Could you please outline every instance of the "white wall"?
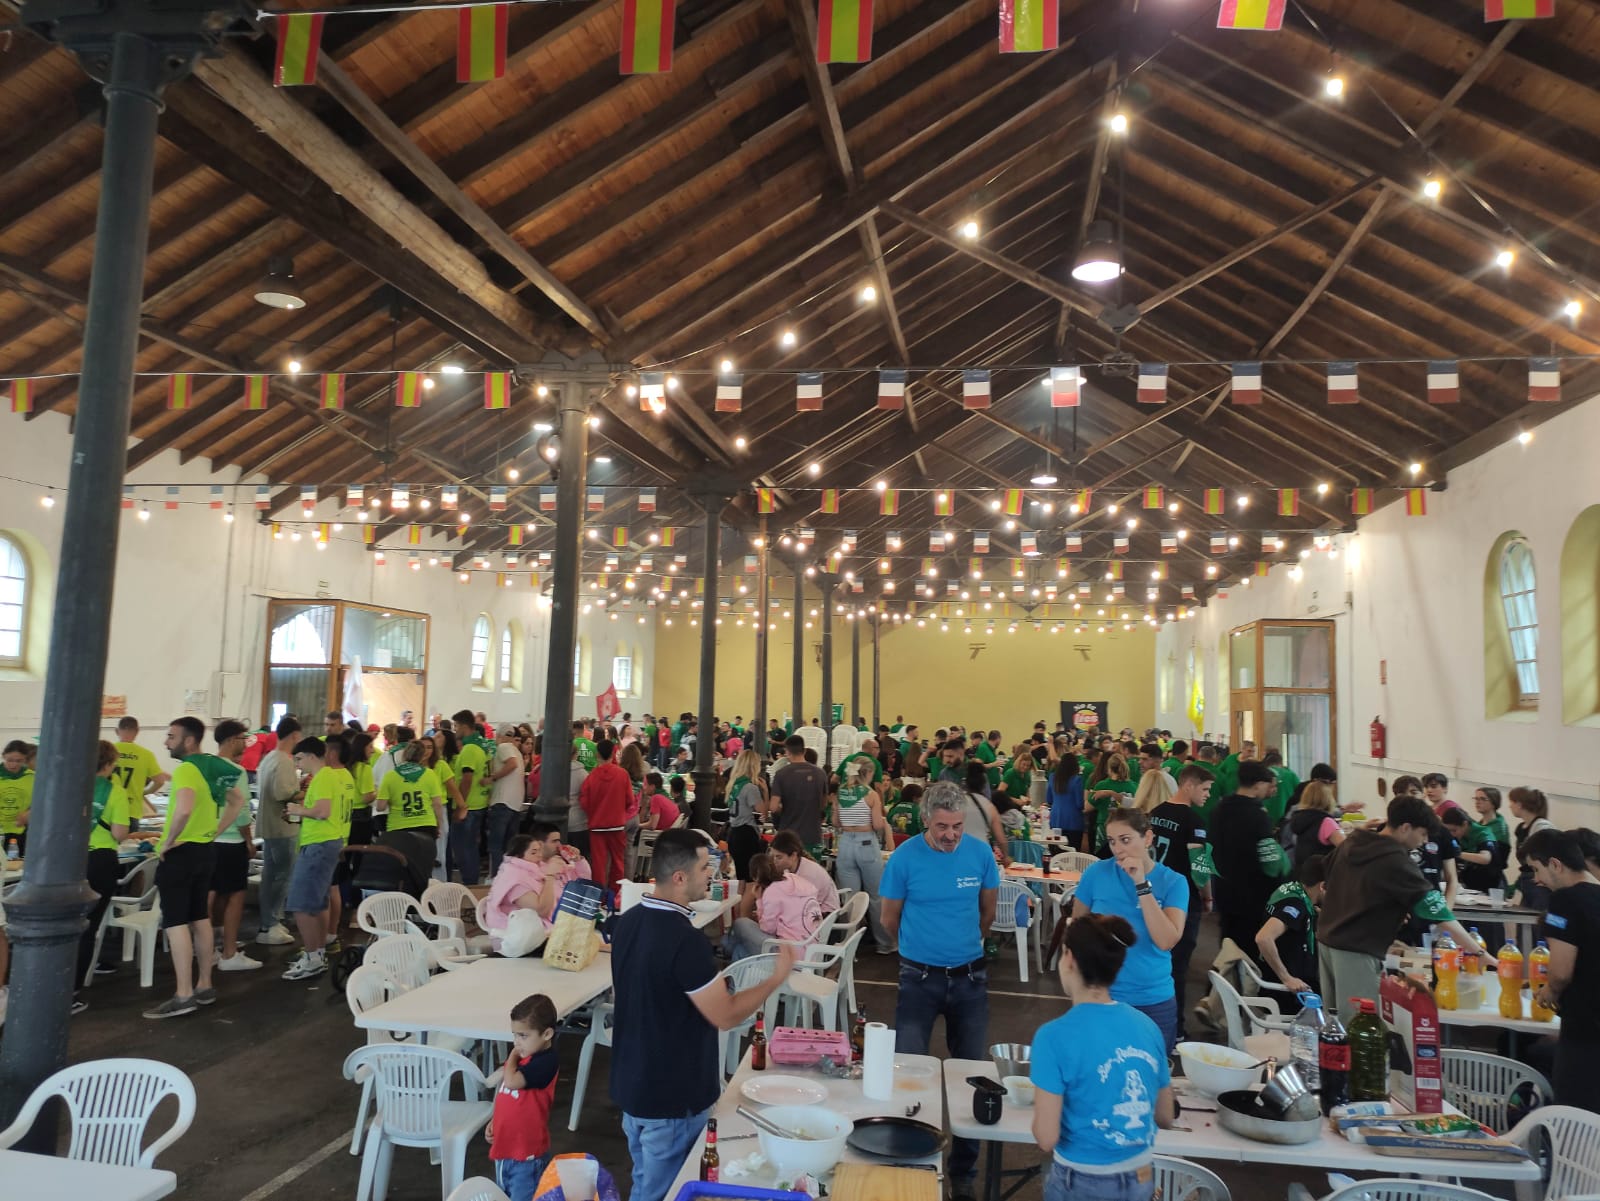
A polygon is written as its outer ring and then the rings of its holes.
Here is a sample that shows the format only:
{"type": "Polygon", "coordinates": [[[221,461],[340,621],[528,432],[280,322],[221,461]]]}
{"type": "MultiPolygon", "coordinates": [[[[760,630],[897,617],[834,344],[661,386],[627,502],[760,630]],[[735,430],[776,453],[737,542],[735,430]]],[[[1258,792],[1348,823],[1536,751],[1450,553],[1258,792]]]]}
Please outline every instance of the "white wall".
{"type": "MultiPolygon", "coordinates": [[[[1189,648],[1194,646],[1210,714],[1223,687],[1216,670],[1218,641],[1229,629],[1262,618],[1333,618],[1337,637],[1338,766],[1345,795],[1372,797],[1377,776],[1438,770],[1452,778],[1452,796],[1464,800],[1478,784],[1540,787],[1550,798],[1555,819],[1570,824],[1600,824],[1600,729],[1563,724],[1560,562],[1564,540],[1579,513],[1600,501],[1600,477],[1592,449],[1600,443],[1600,405],[1590,400],[1539,426],[1530,444],[1510,441],[1450,474],[1446,492],[1429,492],[1427,517],[1409,518],[1397,502],[1360,521],[1354,535],[1335,537],[1338,558],[1313,553],[1296,581],[1286,564],[1198,610],[1193,618],[1167,624],[1158,637],[1156,679],[1171,656],[1181,677],[1189,648]],[[1514,529],[1527,537],[1535,556],[1538,584],[1540,707],[1533,715],[1485,716],[1483,578],[1488,557],[1499,535],[1514,529]],[[1379,714],[1389,727],[1385,774],[1368,754],[1368,724],[1379,714]]],[[[1187,682],[1181,682],[1176,703],[1160,714],[1160,725],[1186,731],[1187,682]]]]}
{"type": "MultiPolygon", "coordinates": [[[[201,460],[181,466],[174,451],[147,464],[128,480],[152,512],[147,522],[134,511],[122,513],[109,653],[104,693],[127,695],[129,711],[146,726],[140,740],[159,752],[166,721],[184,711],[186,692],[209,692],[203,717],[241,716],[253,724],[259,719],[269,597],[322,597],[371,603],[425,613],[432,619],[427,707],[448,713],[462,707],[485,711],[493,721],[538,719],[543,713],[549,612],[521,574],[510,587],[497,587],[494,572],[474,572],[464,585],[443,566],[423,568],[410,571],[404,546],[388,553],[386,566],[376,566],[353,520],[318,551],[307,526],[301,541],[275,540],[253,507],[255,478],[235,489],[236,471],[212,475],[201,460]],[[483,611],[495,622],[490,655],[499,666],[499,631],[513,618],[526,630],[523,669],[519,679],[490,693],[473,689],[468,681],[472,627],[483,611]],[[208,485],[226,483],[234,523],[209,508],[206,488],[186,488],[178,511],[165,511],[163,489],[168,484],[208,485]],[[219,696],[219,672],[228,691],[219,696]]],[[[40,544],[46,574],[53,580],[59,560],[70,439],[67,420],[47,413],[28,423],[16,417],[7,424],[7,478],[0,478],[0,530],[19,532],[40,544]],[[54,507],[40,505],[47,487],[57,488],[54,507]]],[[[648,708],[655,628],[593,614],[580,618],[580,633],[607,651],[625,637],[635,658],[635,692],[623,704],[637,713],[648,708]]],[[[43,679],[0,679],[0,739],[37,737],[44,690],[43,679]]],[[[319,506],[315,521],[353,517],[330,500],[319,506]]],[[[578,713],[592,713],[592,701],[579,699],[578,713]]],[[[297,504],[285,517],[300,518],[297,504]]]]}

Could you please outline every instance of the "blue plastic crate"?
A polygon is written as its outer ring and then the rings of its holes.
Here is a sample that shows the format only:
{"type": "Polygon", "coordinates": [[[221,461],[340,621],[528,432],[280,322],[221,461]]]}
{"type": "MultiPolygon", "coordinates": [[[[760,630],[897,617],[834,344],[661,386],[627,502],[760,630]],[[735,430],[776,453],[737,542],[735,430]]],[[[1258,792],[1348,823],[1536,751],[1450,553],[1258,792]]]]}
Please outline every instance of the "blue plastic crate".
{"type": "Polygon", "coordinates": [[[677,1195],[675,1201],[708,1201],[715,1198],[736,1198],[740,1201],[812,1201],[808,1194],[801,1192],[777,1190],[730,1183],[711,1183],[691,1181],[684,1184],[677,1195]]]}

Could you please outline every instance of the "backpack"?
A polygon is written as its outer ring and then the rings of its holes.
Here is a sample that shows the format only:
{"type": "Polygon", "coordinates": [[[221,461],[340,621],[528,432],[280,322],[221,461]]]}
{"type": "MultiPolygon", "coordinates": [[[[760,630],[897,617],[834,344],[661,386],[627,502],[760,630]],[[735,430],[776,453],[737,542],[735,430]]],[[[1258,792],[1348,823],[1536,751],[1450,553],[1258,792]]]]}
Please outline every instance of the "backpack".
{"type": "Polygon", "coordinates": [[[1333,816],[1317,810],[1309,810],[1297,807],[1288,812],[1279,826],[1278,841],[1288,856],[1293,867],[1297,868],[1306,860],[1322,852],[1322,845],[1318,840],[1317,833],[1324,818],[1333,816]]]}

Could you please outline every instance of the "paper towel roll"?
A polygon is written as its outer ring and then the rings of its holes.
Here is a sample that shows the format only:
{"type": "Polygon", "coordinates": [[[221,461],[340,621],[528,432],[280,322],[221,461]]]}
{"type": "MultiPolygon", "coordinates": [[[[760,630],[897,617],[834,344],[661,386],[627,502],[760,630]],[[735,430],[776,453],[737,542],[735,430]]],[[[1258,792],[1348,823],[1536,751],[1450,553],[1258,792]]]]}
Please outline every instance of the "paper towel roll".
{"type": "Polygon", "coordinates": [[[865,1028],[863,1064],[863,1093],[866,1098],[876,1100],[887,1100],[892,1098],[894,1083],[895,1032],[883,1023],[868,1023],[865,1028]]]}

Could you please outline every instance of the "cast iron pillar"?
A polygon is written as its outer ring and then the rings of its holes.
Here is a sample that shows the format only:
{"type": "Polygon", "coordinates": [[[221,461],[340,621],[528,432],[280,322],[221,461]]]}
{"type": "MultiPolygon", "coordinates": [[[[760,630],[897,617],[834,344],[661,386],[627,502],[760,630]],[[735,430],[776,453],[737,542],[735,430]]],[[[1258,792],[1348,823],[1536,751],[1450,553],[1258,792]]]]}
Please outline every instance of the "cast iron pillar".
{"type": "Polygon", "coordinates": [[[880,713],[880,652],[879,637],[882,613],[881,608],[871,614],[872,643],[871,726],[875,736],[882,721],[880,713]]]}
{"type": "Polygon", "coordinates": [[[701,614],[701,648],[694,772],[695,788],[691,824],[701,830],[710,830],[711,800],[715,785],[715,678],[719,607],[721,512],[732,497],[732,490],[713,490],[709,487],[697,493],[704,510],[702,569],[704,584],[701,614]]]}
{"type": "Polygon", "coordinates": [[[863,618],[859,610],[851,614],[851,666],[850,711],[847,717],[847,724],[854,724],[862,712],[860,699],[861,687],[861,641],[860,632],[863,618]]]}
{"type": "MultiPolygon", "coordinates": [[[[6,1036],[0,1044],[0,1126],[10,1123],[39,1082],[66,1064],[77,945],[94,898],[85,881],[88,798],[92,795],[116,568],[121,502],[148,237],[160,95],[231,27],[242,28],[240,14],[185,6],[29,0],[20,19],[37,33],[76,53],[88,75],[102,82],[106,105],[100,190],[74,431],[40,727],[44,731],[24,879],[6,901],[13,960],[6,1036]]],[[[56,1142],[56,1121],[41,1120],[19,1146],[24,1150],[52,1153],[56,1142]]]]}
{"type": "Polygon", "coordinates": [[[792,564],[794,593],[792,616],[792,715],[794,728],[805,725],[807,718],[804,712],[804,690],[803,685],[805,638],[806,629],[804,603],[804,575],[798,556],[792,564]]]}
{"type": "Polygon", "coordinates": [[[758,551],[757,611],[755,657],[755,693],[748,745],[763,756],[768,744],[767,733],[768,653],[770,627],[769,552],[766,516],[761,516],[758,551]]]}
{"type": "Polygon", "coordinates": [[[821,766],[827,771],[829,767],[828,760],[831,753],[833,722],[833,653],[832,620],[834,584],[837,578],[833,573],[825,572],[819,576],[821,597],[820,612],[822,639],[820,727],[827,733],[827,750],[822,757],[821,766]]]}

